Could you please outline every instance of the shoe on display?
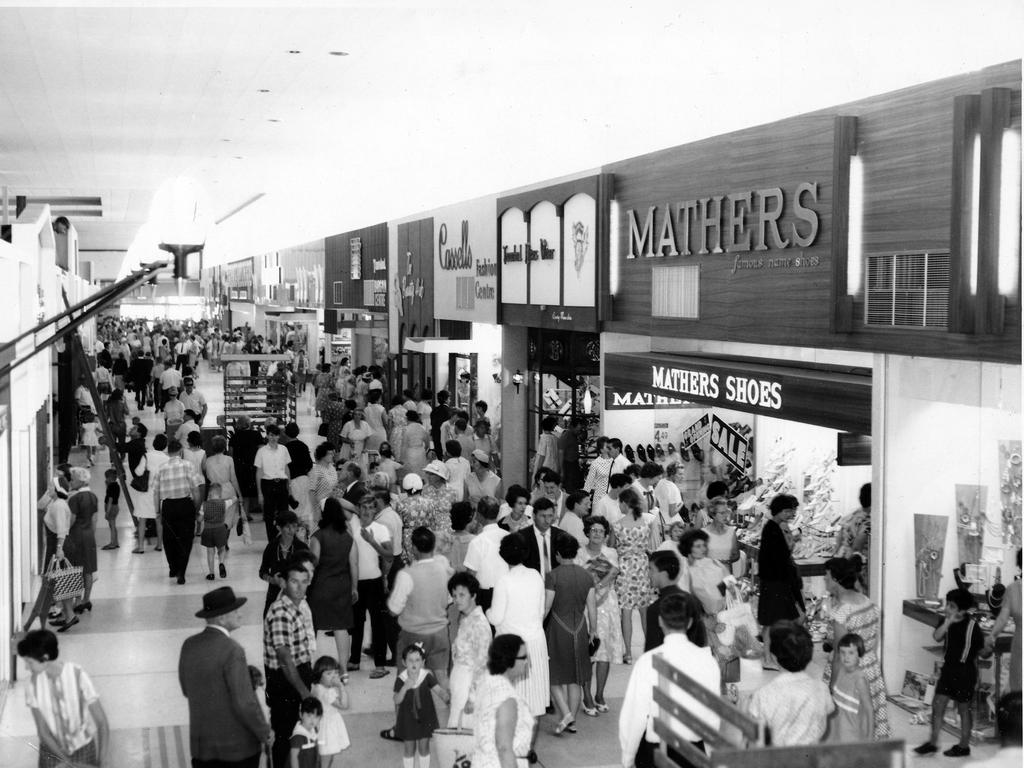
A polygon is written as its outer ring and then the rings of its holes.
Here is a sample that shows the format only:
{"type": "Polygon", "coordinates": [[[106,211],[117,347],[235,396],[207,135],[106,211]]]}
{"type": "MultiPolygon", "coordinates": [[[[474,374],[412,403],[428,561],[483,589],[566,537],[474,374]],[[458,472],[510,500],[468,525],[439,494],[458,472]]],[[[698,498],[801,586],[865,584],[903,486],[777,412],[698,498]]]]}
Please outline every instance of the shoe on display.
{"type": "Polygon", "coordinates": [[[690,461],[690,454],[688,448],[682,446],[681,450],[680,455],[683,461],[688,462],[690,461]]]}
{"type": "Polygon", "coordinates": [[[646,444],[646,450],[647,460],[654,463],[656,456],[656,452],[655,447],[651,444],[646,444]]]}
{"type": "Polygon", "coordinates": [[[670,455],[677,453],[675,447],[673,443],[669,442],[667,445],[667,453],[670,455]]]}
{"type": "Polygon", "coordinates": [[[655,455],[656,453],[657,458],[664,458],[665,454],[665,451],[659,442],[654,447],[655,455]]]}
{"type": "Polygon", "coordinates": [[[704,458],[704,454],[703,450],[696,444],[691,447],[691,451],[694,458],[699,462],[703,462],[704,458]]]}
{"type": "Polygon", "coordinates": [[[647,453],[645,447],[641,444],[637,444],[636,449],[636,454],[639,459],[641,463],[646,463],[648,459],[647,458],[647,453]]]}
{"type": "Polygon", "coordinates": [[[635,455],[632,447],[627,444],[624,447],[622,452],[630,463],[635,463],[635,455]]]}

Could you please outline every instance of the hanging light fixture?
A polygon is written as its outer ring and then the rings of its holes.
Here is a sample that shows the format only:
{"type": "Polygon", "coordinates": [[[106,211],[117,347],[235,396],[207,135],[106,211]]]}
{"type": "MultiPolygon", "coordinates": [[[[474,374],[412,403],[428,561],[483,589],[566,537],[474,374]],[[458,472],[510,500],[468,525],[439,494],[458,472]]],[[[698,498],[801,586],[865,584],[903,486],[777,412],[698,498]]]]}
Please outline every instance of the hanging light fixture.
{"type": "Polygon", "coordinates": [[[514,386],[517,394],[519,393],[520,387],[523,382],[524,378],[521,372],[518,368],[511,378],[511,382],[514,386]]]}

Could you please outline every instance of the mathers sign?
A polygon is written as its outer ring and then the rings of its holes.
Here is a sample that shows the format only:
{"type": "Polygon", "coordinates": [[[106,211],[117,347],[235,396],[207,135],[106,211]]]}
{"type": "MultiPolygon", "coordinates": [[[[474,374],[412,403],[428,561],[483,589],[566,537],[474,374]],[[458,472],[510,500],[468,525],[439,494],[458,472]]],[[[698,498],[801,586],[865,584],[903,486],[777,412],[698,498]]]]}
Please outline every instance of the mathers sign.
{"type": "Polygon", "coordinates": [[[647,392],[628,392],[610,389],[606,389],[605,410],[623,410],[648,409],[662,407],[672,407],[682,405],[683,401],[677,398],[668,397],[647,392]]]}
{"type": "Polygon", "coordinates": [[[769,378],[757,378],[748,376],[730,375],[723,376],[716,372],[707,372],[685,368],[651,365],[652,386],[657,389],[666,389],[707,400],[721,400],[726,404],[753,405],[763,408],[778,410],[783,406],[783,393],[782,384],[769,378]]]}

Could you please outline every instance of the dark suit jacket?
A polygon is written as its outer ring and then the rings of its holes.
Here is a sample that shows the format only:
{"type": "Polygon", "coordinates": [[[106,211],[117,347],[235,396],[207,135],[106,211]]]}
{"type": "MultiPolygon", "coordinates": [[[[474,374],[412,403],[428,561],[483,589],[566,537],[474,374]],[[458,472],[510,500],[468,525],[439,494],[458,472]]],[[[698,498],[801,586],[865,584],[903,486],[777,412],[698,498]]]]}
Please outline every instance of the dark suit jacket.
{"type": "Polygon", "coordinates": [[[659,624],[661,598],[671,594],[681,594],[688,598],[694,618],[686,634],[689,640],[699,647],[704,647],[708,645],[706,627],[703,619],[704,615],[703,608],[699,600],[690,593],[683,590],[674,583],[661,589],[655,602],[646,608],[647,631],[645,637],[644,652],[648,651],[663,644],[664,640],[664,634],[659,624]]]}
{"type": "MultiPolygon", "coordinates": [[[[527,551],[527,555],[523,564],[527,567],[541,572],[541,557],[535,531],[535,526],[531,525],[518,531],[515,535],[519,536],[524,543],[527,551]]],[[[571,536],[566,532],[554,525],[550,529],[550,545],[551,549],[549,553],[551,570],[558,564],[555,558],[555,545],[558,538],[571,536]]]]}
{"type": "Polygon", "coordinates": [[[368,493],[365,484],[361,481],[357,481],[352,487],[343,494],[343,498],[350,503],[358,507],[361,498],[368,493]]]}
{"type": "Polygon", "coordinates": [[[270,733],[270,727],[264,716],[251,683],[246,659],[242,646],[215,627],[207,627],[204,631],[185,640],[179,659],[179,680],[182,691],[188,700],[190,717],[190,746],[192,757],[199,760],[239,761],[260,752],[262,743],[270,733]]]}

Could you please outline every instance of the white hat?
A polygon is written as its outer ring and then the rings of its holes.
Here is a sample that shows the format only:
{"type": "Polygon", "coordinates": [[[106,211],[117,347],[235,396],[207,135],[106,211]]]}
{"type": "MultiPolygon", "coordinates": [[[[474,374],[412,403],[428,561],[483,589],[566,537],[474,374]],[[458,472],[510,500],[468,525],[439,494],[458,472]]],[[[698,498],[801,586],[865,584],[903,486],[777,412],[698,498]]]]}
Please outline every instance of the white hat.
{"type": "Polygon", "coordinates": [[[449,472],[445,464],[437,460],[434,460],[427,464],[422,471],[425,473],[431,473],[441,478],[446,481],[449,479],[449,472]]]}
{"type": "Polygon", "coordinates": [[[473,450],[471,455],[476,459],[483,464],[488,465],[490,464],[490,458],[488,454],[480,449],[473,450]]]}
{"type": "Polygon", "coordinates": [[[403,479],[402,484],[402,488],[407,491],[421,491],[423,487],[423,480],[417,473],[408,473],[403,479]]]}

